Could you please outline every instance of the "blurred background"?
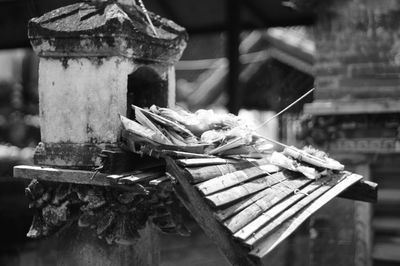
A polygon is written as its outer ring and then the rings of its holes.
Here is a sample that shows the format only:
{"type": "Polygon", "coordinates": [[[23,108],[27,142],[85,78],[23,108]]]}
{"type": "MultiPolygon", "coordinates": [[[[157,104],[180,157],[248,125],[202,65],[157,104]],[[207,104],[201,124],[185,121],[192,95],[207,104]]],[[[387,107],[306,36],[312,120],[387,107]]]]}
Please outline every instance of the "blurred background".
{"type": "MultiPolygon", "coordinates": [[[[399,130],[400,100],[400,24],[400,6],[394,1],[330,0],[318,5],[317,1],[206,0],[202,1],[174,0],[144,0],[147,9],[169,19],[186,28],[190,39],[181,61],[176,64],[177,104],[190,110],[209,108],[223,112],[237,113],[257,125],[266,120],[316,85],[316,91],[263,129],[263,134],[291,145],[312,144],[337,154],[352,153],[344,159],[355,161],[361,157],[368,161],[368,177],[380,184],[379,202],[371,208],[363,219],[372,219],[364,229],[372,235],[368,245],[374,266],[400,265],[400,203],[399,130]],[[336,140],[360,138],[389,141],[387,146],[357,146],[353,142],[342,148],[336,140]],[[318,116],[313,118],[304,114],[304,104],[313,103],[330,103],[337,107],[332,114],[319,108],[321,104],[309,105],[308,113],[318,116]],[[379,110],[373,103],[391,101],[379,110]]],[[[39,16],[46,12],[78,1],[56,0],[0,0],[0,235],[0,265],[52,265],[53,261],[42,261],[37,251],[42,242],[25,238],[33,216],[23,192],[28,181],[12,179],[12,166],[20,164],[31,164],[35,146],[40,140],[38,108],[38,59],[31,49],[27,34],[27,23],[30,18],[39,16]]],[[[192,236],[188,238],[161,234],[161,265],[229,265],[188,214],[186,219],[192,230],[192,236]]],[[[320,220],[314,219],[304,225],[267,259],[270,265],[318,265],[313,255],[315,251],[315,228],[320,220]]],[[[327,211],[322,211],[320,216],[331,219],[327,211]]],[[[348,224],[348,228],[354,228],[355,224],[348,224]]],[[[357,215],[353,210],[350,215],[357,215]]]]}

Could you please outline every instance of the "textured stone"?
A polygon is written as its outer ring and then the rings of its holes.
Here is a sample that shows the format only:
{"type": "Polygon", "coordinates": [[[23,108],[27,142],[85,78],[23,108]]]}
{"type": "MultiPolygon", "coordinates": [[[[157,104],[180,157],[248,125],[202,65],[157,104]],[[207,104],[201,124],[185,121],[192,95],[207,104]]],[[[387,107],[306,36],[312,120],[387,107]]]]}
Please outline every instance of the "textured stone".
{"type": "Polygon", "coordinates": [[[118,114],[130,116],[130,104],[149,107],[153,104],[161,106],[173,106],[175,102],[175,74],[174,64],[180,57],[186,45],[187,35],[185,29],[168,20],[149,13],[155,28],[156,34],[150,27],[141,8],[134,4],[127,5],[120,1],[89,1],[63,7],[49,12],[40,17],[32,19],[29,23],[29,35],[33,48],[40,58],[39,71],[39,107],[41,123],[41,140],[45,148],[44,152],[38,149],[35,156],[35,162],[41,165],[87,169],[99,165],[98,152],[107,147],[117,146],[120,126],[118,114]]]}
{"type": "Polygon", "coordinates": [[[29,23],[29,37],[33,47],[39,56],[54,57],[66,56],[70,57],[91,56],[108,56],[117,55],[136,59],[163,62],[176,62],[180,57],[186,45],[187,35],[185,29],[171,21],[149,13],[156,30],[158,37],[153,33],[142,10],[136,5],[125,5],[111,1],[105,2],[91,2],[79,3],[63,7],[49,12],[38,18],[33,18],[29,23]]]}
{"type": "Polygon", "coordinates": [[[366,99],[391,97],[400,98],[400,94],[396,92],[400,87],[398,72],[400,68],[400,37],[398,33],[400,26],[398,18],[400,14],[400,2],[391,0],[376,1],[364,0],[334,0],[320,10],[317,24],[315,28],[315,36],[317,56],[315,65],[316,81],[316,89],[315,96],[317,100],[334,99],[348,100],[362,98],[366,99]]]}

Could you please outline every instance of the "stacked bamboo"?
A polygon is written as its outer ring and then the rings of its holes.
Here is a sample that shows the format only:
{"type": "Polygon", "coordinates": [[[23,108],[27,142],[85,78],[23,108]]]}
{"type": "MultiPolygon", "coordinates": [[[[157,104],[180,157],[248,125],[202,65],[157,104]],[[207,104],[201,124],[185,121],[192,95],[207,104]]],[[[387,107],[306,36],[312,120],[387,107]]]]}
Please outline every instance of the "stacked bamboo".
{"type": "MultiPolygon", "coordinates": [[[[168,163],[175,165],[169,168],[170,174],[177,178],[186,194],[194,193],[193,198],[199,197],[211,212],[213,216],[209,219],[214,219],[228,235],[233,242],[237,242],[251,257],[262,258],[287,237],[312,214],[347,188],[362,179],[362,176],[343,171],[332,172],[318,179],[309,179],[299,172],[290,171],[271,164],[270,159],[230,161],[219,158],[215,160],[208,158],[206,159],[179,159],[168,163]]],[[[197,221],[204,227],[210,226],[206,223],[213,223],[201,216],[197,221]]],[[[202,202],[191,202],[192,205],[201,205],[202,202]]],[[[200,210],[202,206],[193,206],[200,210]]],[[[191,198],[187,195],[182,197],[191,198]]]]}

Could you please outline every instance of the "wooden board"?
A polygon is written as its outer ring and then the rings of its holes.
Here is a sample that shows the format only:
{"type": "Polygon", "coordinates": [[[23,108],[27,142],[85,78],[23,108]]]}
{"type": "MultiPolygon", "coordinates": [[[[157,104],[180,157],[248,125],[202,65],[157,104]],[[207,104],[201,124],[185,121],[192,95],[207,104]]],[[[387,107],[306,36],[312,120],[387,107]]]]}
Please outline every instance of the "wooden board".
{"type": "Polygon", "coordinates": [[[93,171],[75,170],[45,167],[35,166],[28,166],[22,165],[20,166],[15,166],[13,172],[13,176],[16,178],[37,179],[39,180],[57,182],[64,182],[78,184],[86,184],[102,186],[111,186],[111,182],[106,178],[107,174],[97,173],[93,171]]]}
{"type": "Polygon", "coordinates": [[[87,185],[104,186],[108,186],[141,193],[145,193],[142,186],[136,184],[144,180],[148,181],[153,178],[157,178],[165,174],[164,172],[156,171],[152,171],[140,173],[136,173],[134,180],[134,182],[119,182],[122,176],[115,176],[118,178],[113,178],[109,175],[92,171],[76,170],[54,168],[35,166],[26,166],[23,165],[19,166],[15,166],[13,172],[14,178],[36,179],[44,181],[67,183],[87,185]]]}

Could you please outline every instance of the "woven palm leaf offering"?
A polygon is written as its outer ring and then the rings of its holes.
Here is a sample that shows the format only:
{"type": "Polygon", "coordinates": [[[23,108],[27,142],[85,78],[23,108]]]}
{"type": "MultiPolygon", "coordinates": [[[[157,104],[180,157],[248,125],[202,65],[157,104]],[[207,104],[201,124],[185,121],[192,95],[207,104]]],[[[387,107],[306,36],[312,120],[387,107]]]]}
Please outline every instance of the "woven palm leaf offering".
{"type": "Polygon", "coordinates": [[[143,153],[152,156],[170,156],[192,158],[213,158],[222,157],[234,159],[251,158],[256,159],[267,158],[276,165],[289,170],[300,172],[312,179],[319,177],[321,170],[326,169],[340,171],[344,169],[343,165],[327,156],[327,154],[312,147],[306,147],[302,150],[292,146],[288,146],[260,135],[241,118],[232,114],[217,114],[210,110],[200,110],[194,113],[179,109],[161,108],[153,105],[148,110],[132,105],[135,116],[132,120],[120,115],[122,127],[122,141],[126,148],[134,152],[143,153]],[[284,147],[283,153],[274,151],[271,142],[284,147]]]}
{"type": "Polygon", "coordinates": [[[309,146],[300,149],[257,134],[256,129],[249,125],[239,117],[231,114],[217,114],[210,110],[200,110],[194,113],[182,110],[152,106],[147,110],[133,105],[134,117],[130,119],[120,115],[122,127],[122,145],[130,151],[144,155],[165,159],[167,175],[173,182],[175,193],[210,238],[215,241],[233,265],[254,265],[300,226],[308,217],[335,197],[340,196],[372,202],[376,199],[376,187],[362,181],[362,176],[345,171],[344,165],[331,158],[324,152],[309,146]],[[368,199],[348,194],[352,187],[360,187],[364,188],[363,195],[369,195],[368,199]]]}

